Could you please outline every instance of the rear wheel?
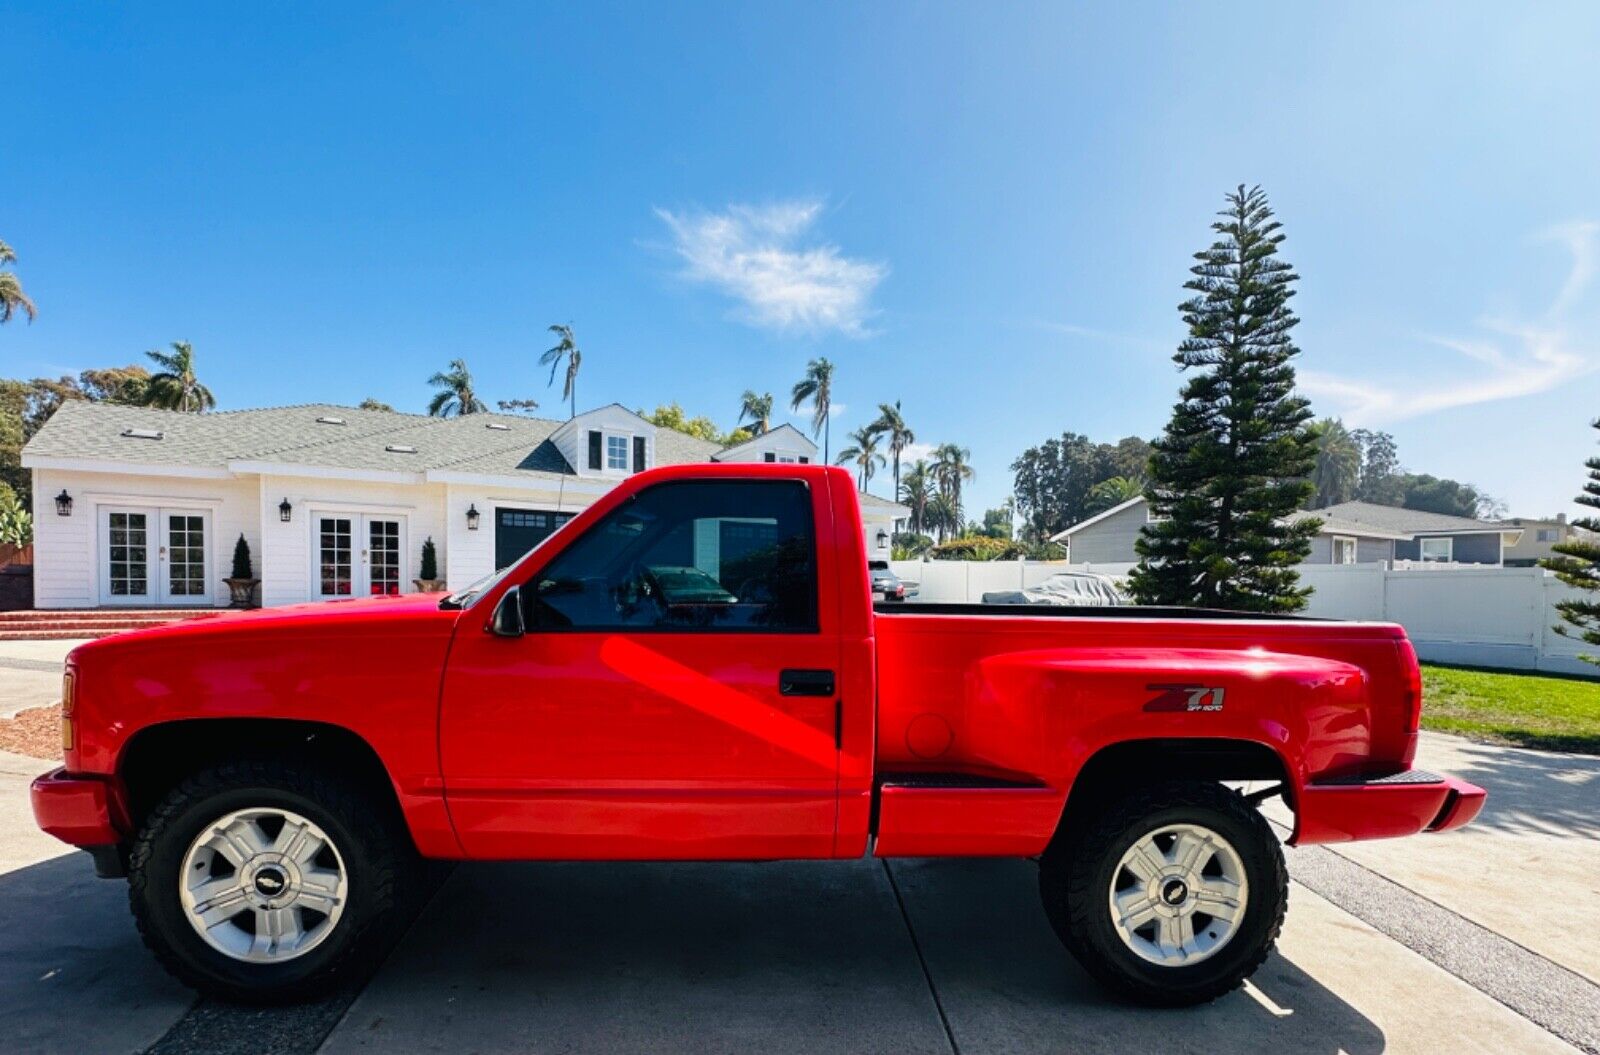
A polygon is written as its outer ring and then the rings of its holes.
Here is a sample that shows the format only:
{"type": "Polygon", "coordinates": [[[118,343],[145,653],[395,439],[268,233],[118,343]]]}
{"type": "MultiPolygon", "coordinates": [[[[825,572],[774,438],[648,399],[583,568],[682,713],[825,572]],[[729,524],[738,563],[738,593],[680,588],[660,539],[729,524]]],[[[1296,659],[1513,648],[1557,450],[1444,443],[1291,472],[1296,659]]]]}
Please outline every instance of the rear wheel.
{"type": "Polygon", "coordinates": [[[1236,793],[1216,783],[1184,781],[1138,791],[1111,805],[1079,833],[1064,833],[1041,860],[1040,883],[1046,913],[1064,945],[1094,978],[1113,990],[1144,1003],[1164,1005],[1201,1004],[1235,988],[1265,961],[1281,928],[1287,901],[1287,875],[1280,846],[1262,816],[1236,793]]]}
{"type": "Polygon", "coordinates": [[[400,906],[402,881],[413,875],[410,842],[388,818],[391,811],[364,790],[310,769],[273,762],[238,762],[204,771],[185,780],[150,813],[130,856],[130,902],[143,939],[170,973],[202,992],[239,1001],[282,1001],[316,994],[369,960],[378,934],[400,906]]]}

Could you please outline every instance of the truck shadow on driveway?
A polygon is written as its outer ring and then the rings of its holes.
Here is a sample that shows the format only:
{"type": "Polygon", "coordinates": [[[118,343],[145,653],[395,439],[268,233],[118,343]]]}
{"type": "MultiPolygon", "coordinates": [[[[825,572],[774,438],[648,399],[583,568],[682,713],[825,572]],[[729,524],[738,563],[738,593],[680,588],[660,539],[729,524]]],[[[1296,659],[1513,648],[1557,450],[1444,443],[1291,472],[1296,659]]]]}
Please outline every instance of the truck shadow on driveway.
{"type": "Polygon", "coordinates": [[[1153,1011],[1122,1004],[1093,985],[1059,945],[1038,908],[1033,864],[1019,861],[912,861],[893,864],[900,897],[880,861],[842,863],[732,864],[483,864],[461,866],[322,1050],[330,1053],[373,1050],[639,1052],[950,1052],[952,1037],[961,1052],[1215,1051],[1266,1052],[1373,1055],[1386,1046],[1379,1028],[1292,963],[1277,956],[1256,977],[1264,1001],[1240,991],[1199,1010],[1153,1011]]]}

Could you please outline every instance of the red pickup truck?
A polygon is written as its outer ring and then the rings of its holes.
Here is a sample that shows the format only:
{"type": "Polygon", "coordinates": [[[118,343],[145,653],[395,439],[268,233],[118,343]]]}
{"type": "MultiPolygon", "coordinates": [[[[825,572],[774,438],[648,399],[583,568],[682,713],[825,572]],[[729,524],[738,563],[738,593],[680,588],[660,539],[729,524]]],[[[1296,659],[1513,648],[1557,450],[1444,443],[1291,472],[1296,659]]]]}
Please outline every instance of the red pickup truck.
{"type": "Polygon", "coordinates": [[[1238,985],[1269,953],[1284,918],[1287,877],[1278,840],[1255,806],[1280,794],[1296,816],[1291,842],[1314,843],[1450,830],[1474,818],[1485,796],[1476,786],[1411,769],[1422,698],[1417,660],[1400,627],[1186,610],[895,604],[873,609],[856,490],[844,470],[802,464],[669,467],[630,478],[505,571],[456,594],[375,598],[256,611],[120,635],[76,648],[66,662],[63,715],[66,765],[33,784],[33,808],[42,829],[91,852],[102,875],[129,877],[132,909],[146,942],[174,975],[204,991],[238,999],[283,1000],[311,994],[371,955],[376,934],[395,919],[420,859],[776,859],[986,855],[1037,858],[1043,907],[1065,946],[1103,984],[1140,1000],[1173,1005],[1208,1000],[1238,985]],[[1262,782],[1250,796],[1223,782],[1262,782]]]}

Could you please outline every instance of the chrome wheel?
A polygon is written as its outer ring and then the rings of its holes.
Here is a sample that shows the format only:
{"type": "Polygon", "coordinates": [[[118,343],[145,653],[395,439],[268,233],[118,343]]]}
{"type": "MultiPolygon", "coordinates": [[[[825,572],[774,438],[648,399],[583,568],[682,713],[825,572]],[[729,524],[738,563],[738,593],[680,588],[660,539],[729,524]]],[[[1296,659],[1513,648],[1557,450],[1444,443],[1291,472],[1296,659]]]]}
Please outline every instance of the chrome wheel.
{"type": "Polygon", "coordinates": [[[253,808],[228,813],[202,830],[186,852],[179,878],[179,895],[186,918],[208,945],[235,960],[258,963],[283,962],[310,952],[332,934],[343,913],[347,894],[347,874],[343,859],[330,837],[311,821],[291,811],[277,808],[253,808]]]}
{"type": "Polygon", "coordinates": [[[1248,902],[1248,884],[1241,856],[1226,839],[1210,829],[1194,824],[1173,824],[1156,829],[1137,839],[1121,858],[1113,874],[1109,894],[1109,908],[1115,930],[1126,946],[1145,961],[1172,968],[1198,963],[1217,953],[1237,932],[1248,902]]]}

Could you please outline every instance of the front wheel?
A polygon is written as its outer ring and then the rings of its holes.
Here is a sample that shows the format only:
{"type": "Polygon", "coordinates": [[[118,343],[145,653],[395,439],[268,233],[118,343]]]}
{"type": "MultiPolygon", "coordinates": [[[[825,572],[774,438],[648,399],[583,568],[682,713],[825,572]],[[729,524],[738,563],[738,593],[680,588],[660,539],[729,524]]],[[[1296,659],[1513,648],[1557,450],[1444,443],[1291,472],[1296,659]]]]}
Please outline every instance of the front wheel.
{"type": "Polygon", "coordinates": [[[168,971],[203,993],[234,1000],[272,1002],[317,995],[370,958],[383,925],[398,909],[412,848],[379,802],[359,788],[311,769],[270,762],[237,762],[201,772],[183,781],[151,812],[130,855],[130,902],[142,937],[168,971]]]}
{"type": "Polygon", "coordinates": [[[1263,817],[1238,794],[1216,783],[1183,781],[1137,791],[1113,804],[1079,833],[1064,833],[1040,861],[1040,883],[1046,914],[1068,951],[1103,985],[1142,1003],[1175,1006],[1206,1002],[1237,987],[1266,960],[1281,929],[1287,902],[1287,873],[1280,846],[1263,817]]]}

